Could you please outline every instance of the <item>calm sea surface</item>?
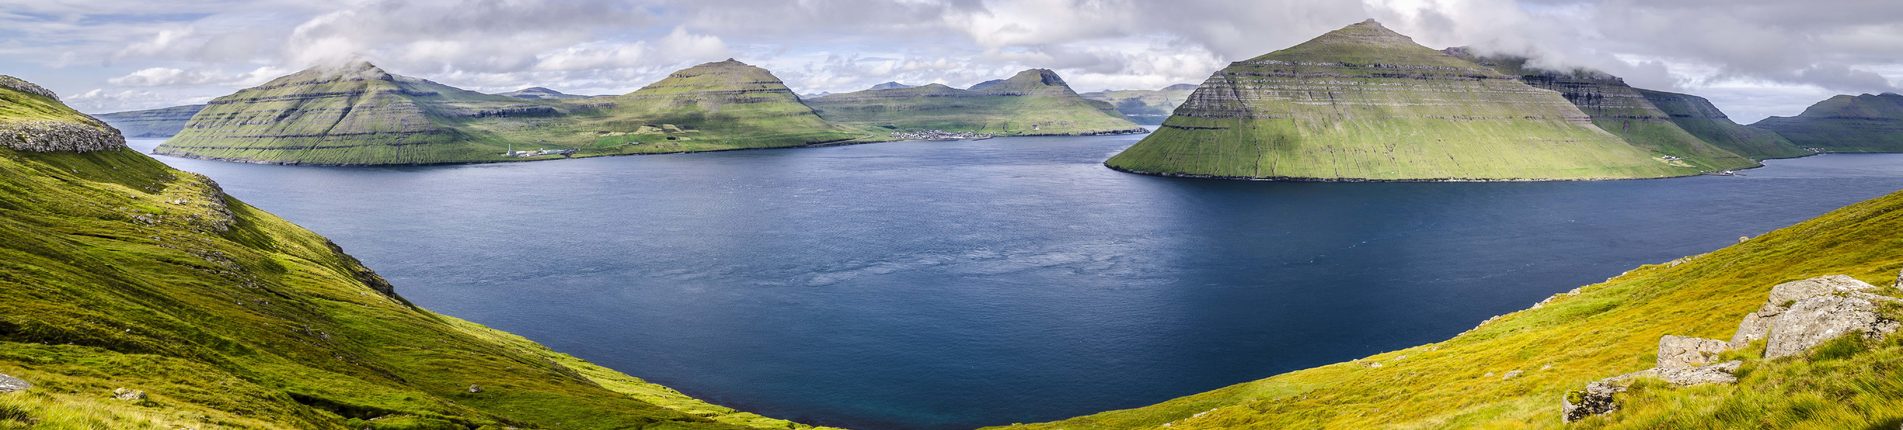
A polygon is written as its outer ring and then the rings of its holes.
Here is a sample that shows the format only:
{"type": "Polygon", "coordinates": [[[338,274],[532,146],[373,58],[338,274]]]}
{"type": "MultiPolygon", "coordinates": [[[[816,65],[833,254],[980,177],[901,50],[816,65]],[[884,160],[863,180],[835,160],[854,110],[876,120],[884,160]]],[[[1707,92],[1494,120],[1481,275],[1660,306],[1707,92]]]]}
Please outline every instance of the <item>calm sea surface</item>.
{"type": "MultiPolygon", "coordinates": [[[[712,401],[777,417],[863,428],[955,428],[1047,420],[1156,402],[1288,371],[1444,339],[1488,318],[1644,264],[1703,252],[1903,187],[1903,155],[1830,155],[1778,161],[1740,176],[1583,183],[1261,183],[1148,177],[1110,171],[1098,164],[1139,136],[1001,139],[976,142],[909,142],[837,147],[434,167],[339,168],[248,165],[159,157],[176,167],[210,175],[234,195],[330,237],[392,281],[401,293],[424,307],[519,334],[575,355],[712,401]]],[[[147,151],[160,142],[142,139],[133,145],[147,151]]]]}

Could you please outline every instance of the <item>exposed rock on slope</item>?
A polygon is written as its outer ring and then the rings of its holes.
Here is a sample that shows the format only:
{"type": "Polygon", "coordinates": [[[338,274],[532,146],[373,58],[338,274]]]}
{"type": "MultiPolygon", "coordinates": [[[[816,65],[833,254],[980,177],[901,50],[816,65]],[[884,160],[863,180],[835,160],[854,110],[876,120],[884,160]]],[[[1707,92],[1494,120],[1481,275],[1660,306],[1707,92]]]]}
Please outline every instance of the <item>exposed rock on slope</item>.
{"type": "Polygon", "coordinates": [[[1515,77],[1421,46],[1371,20],[1333,31],[1299,45],[1229,65],[1206,80],[1159,130],[1106,163],[1113,168],[1146,173],[1224,177],[1315,180],[1533,180],[1639,178],[1695,174],[1701,170],[1632,145],[1594,126],[1591,118],[1555,92],[1527,86],[1515,77]]]}
{"type": "Polygon", "coordinates": [[[1735,123],[1706,99],[1694,95],[1638,89],[1641,94],[1660,110],[1668,114],[1673,122],[1686,131],[1717,147],[1758,160],[1799,157],[1815,153],[1798,146],[1776,133],[1735,123]]]}
{"type": "Polygon", "coordinates": [[[6,75],[0,75],[0,145],[14,150],[36,152],[91,152],[124,148],[125,142],[119,131],[92,117],[82,114],[59,102],[55,94],[37,85],[6,75]]]}
{"type": "Polygon", "coordinates": [[[1800,115],[1793,117],[1769,117],[1750,126],[1776,132],[1799,146],[1827,152],[1903,152],[1903,95],[1884,93],[1876,95],[1866,94],[1857,96],[1839,95],[1810,106],[1800,115]]]}
{"type": "Polygon", "coordinates": [[[1051,70],[1034,69],[1021,72],[1008,79],[987,81],[962,90],[936,83],[914,87],[881,85],[865,91],[829,95],[808,100],[824,118],[842,123],[900,131],[936,130],[1004,135],[1081,135],[1140,132],[1141,128],[1117,114],[1109,105],[1085,99],[1076,93],[1051,70]]]}
{"type": "Polygon", "coordinates": [[[1557,71],[1530,67],[1528,58],[1507,55],[1477,56],[1466,48],[1448,48],[1445,52],[1495,69],[1505,74],[1516,76],[1529,85],[1558,92],[1592,118],[1594,124],[1634,145],[1676,158],[1685,163],[1710,171],[1752,167],[1757,165],[1754,160],[1710,143],[1680,127],[1673,117],[1655,105],[1637,89],[1626,84],[1621,78],[1595,70],[1580,69],[1557,71]]]}
{"type": "Polygon", "coordinates": [[[1085,98],[1109,103],[1121,114],[1140,124],[1156,125],[1161,123],[1196,90],[1197,86],[1190,84],[1176,84],[1157,90],[1117,90],[1093,92],[1082,94],[1085,98]]]}
{"type": "Polygon", "coordinates": [[[118,129],[129,138],[161,138],[173,136],[180,132],[193,116],[203,109],[207,105],[187,105],[156,109],[110,113],[98,115],[97,118],[118,129]]]}

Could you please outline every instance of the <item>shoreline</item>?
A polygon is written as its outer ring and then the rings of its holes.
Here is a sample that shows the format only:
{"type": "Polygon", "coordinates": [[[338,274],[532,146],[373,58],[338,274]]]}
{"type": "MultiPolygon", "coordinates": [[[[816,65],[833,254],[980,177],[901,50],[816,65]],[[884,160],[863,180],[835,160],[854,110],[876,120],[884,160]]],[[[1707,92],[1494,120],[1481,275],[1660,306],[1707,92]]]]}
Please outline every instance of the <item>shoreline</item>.
{"type": "MultiPolygon", "coordinates": [[[[1214,175],[1146,171],[1124,168],[1112,165],[1106,160],[1102,165],[1111,170],[1129,174],[1159,177],[1193,179],[1258,182],[1313,183],[1523,183],[1546,182],[1602,182],[1676,179],[1703,176],[1733,176],[1709,172],[1673,176],[1618,178],[1421,178],[1399,179],[1291,177],[1284,176],[1258,177],[1214,175]]],[[[1756,166],[1729,170],[1734,172],[1766,167],[1760,159],[1756,166]]],[[[1801,158],[1824,154],[1819,153],[1800,157],[1784,158],[1788,159],[1801,158]]]]}

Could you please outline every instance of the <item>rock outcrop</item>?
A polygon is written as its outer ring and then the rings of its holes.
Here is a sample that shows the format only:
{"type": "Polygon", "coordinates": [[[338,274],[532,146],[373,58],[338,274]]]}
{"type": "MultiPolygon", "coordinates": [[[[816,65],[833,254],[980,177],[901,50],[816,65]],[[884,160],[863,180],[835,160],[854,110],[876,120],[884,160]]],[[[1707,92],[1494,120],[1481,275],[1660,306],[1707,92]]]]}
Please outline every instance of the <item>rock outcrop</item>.
{"type": "Polygon", "coordinates": [[[1658,177],[1696,174],[1701,169],[1671,162],[1594,126],[1593,118],[1555,91],[1536,88],[1501,72],[1424,46],[1371,20],[1341,28],[1295,46],[1229,65],[1203,82],[1155,133],[1106,162],[1110,167],[1133,172],[1191,176],[1305,180],[1562,180],[1658,177]]]}
{"type": "Polygon", "coordinates": [[[1572,422],[1593,415],[1614,412],[1618,407],[1614,395],[1625,391],[1632,381],[1642,378],[1657,378],[1675,386],[1737,383],[1736,373],[1743,361],[1735,360],[1713,364],[1723,353],[1766,339],[1763,359],[1773,359],[1800,355],[1825,342],[1847,335],[1880,338],[1896,331],[1901,324],[1878,313],[1878,304],[1903,300],[1875,294],[1877,287],[1844,275],[1832,275],[1779,284],[1773,287],[1765,304],[1758,310],[1746,315],[1730,341],[1668,335],[1660,339],[1655,368],[1616,376],[1589,383],[1584,390],[1569,392],[1562,401],[1563,421],[1572,422]]]}
{"type": "Polygon", "coordinates": [[[934,130],[956,133],[977,133],[997,135],[1088,135],[1142,132],[1140,126],[1126,119],[1107,103],[1087,99],[1073,91],[1054,71],[1032,68],[1008,78],[983,82],[966,89],[959,89],[940,84],[909,86],[893,83],[881,84],[865,91],[827,95],[807,100],[821,115],[831,121],[869,127],[878,127],[900,132],[934,130]]]}
{"type": "Polygon", "coordinates": [[[59,102],[55,94],[37,85],[10,76],[0,75],[0,110],[8,114],[0,118],[0,145],[14,150],[34,152],[91,152],[125,148],[124,138],[119,131],[92,117],[82,114],[59,102]]]}
{"type": "Polygon", "coordinates": [[[38,96],[57,101],[60,99],[57,94],[38,85],[9,75],[0,75],[0,88],[38,96]]]}
{"type": "Polygon", "coordinates": [[[97,118],[118,129],[128,138],[164,138],[176,135],[205,105],[188,105],[156,109],[119,112],[98,115],[97,118]]]}
{"type": "Polygon", "coordinates": [[[1775,132],[1801,147],[1827,152],[1903,152],[1903,96],[1895,93],[1881,94],[1839,95],[1812,105],[1795,117],[1770,117],[1750,125],[1775,132]]]}
{"type": "Polygon", "coordinates": [[[27,390],[33,386],[27,381],[4,374],[0,374],[0,394],[17,392],[27,390]]]}

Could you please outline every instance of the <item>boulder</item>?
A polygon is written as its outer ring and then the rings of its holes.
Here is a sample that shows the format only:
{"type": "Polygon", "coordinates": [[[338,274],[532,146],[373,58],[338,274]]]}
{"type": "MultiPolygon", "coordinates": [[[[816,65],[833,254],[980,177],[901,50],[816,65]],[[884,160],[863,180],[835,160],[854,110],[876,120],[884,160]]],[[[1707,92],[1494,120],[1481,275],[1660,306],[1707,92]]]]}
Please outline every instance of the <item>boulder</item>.
{"type": "Polygon", "coordinates": [[[113,392],[113,398],[119,400],[138,402],[146,400],[148,396],[143,391],[124,388],[116,388],[113,392]]]}
{"type": "Polygon", "coordinates": [[[1838,337],[1850,334],[1858,334],[1871,338],[1878,338],[1896,331],[1899,327],[1898,321],[1889,319],[1877,312],[1880,303],[1897,301],[1897,299],[1860,292],[1813,297],[1799,300],[1771,320],[1764,357],[1768,359],[1802,354],[1811,348],[1838,337]]]}
{"type": "Polygon", "coordinates": [[[1655,376],[1675,386],[1688,386],[1704,384],[1732,384],[1738,382],[1735,373],[1742,364],[1742,361],[1735,360],[1722,363],[1691,367],[1669,368],[1660,367],[1656,369],[1655,376]]]}
{"type": "Polygon", "coordinates": [[[1657,362],[1657,367],[1661,369],[1687,369],[1706,365],[1716,360],[1719,354],[1730,349],[1730,343],[1721,340],[1669,335],[1661,337],[1658,345],[1657,362]]]}
{"type": "Polygon", "coordinates": [[[1618,382],[1608,382],[1603,380],[1588,384],[1584,390],[1568,392],[1563,400],[1562,418],[1564,422],[1574,422],[1595,415],[1607,414],[1616,411],[1619,407],[1613,395],[1626,391],[1626,385],[1618,382]]]}
{"type": "Polygon", "coordinates": [[[1804,299],[1831,295],[1841,293],[1866,293],[1876,290],[1874,286],[1844,275],[1832,275],[1790,282],[1774,286],[1765,304],[1758,310],[1745,316],[1730,343],[1732,348],[1740,348],[1756,340],[1767,338],[1773,321],[1791,306],[1804,299]]]}
{"type": "Polygon", "coordinates": [[[4,374],[0,374],[0,394],[22,391],[31,388],[32,385],[26,381],[4,374]]]}

